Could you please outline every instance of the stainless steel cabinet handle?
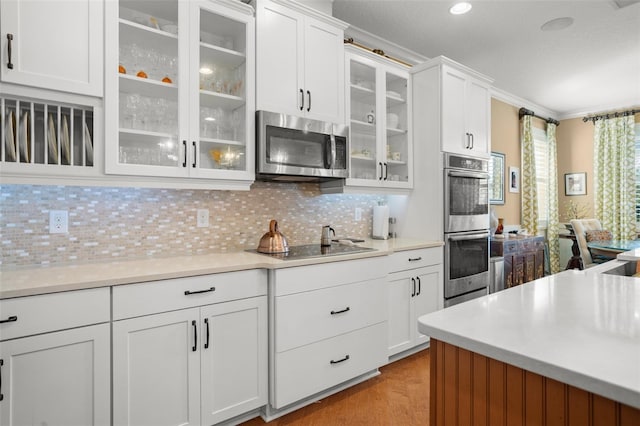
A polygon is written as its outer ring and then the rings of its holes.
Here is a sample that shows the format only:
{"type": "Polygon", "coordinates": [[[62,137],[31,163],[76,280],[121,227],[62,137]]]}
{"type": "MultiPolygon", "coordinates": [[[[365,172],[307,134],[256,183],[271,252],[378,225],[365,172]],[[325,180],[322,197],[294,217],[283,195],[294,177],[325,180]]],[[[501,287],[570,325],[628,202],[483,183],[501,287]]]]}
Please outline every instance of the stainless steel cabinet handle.
{"type": "Polygon", "coordinates": [[[350,307],[347,306],[345,309],[340,310],[336,311],[332,310],[330,313],[331,315],[335,315],[343,313],[350,311],[350,307]]]}
{"type": "Polygon", "coordinates": [[[4,320],[0,320],[0,323],[16,322],[18,318],[17,316],[9,316],[8,318],[4,320]]]}
{"type": "Polygon", "coordinates": [[[416,293],[415,279],[413,278],[411,278],[412,284],[412,292],[411,297],[415,297],[416,293]]]}
{"type": "Polygon", "coordinates": [[[7,65],[8,69],[13,69],[14,67],[12,61],[12,48],[13,34],[7,33],[8,47],[8,61],[7,65]]]}
{"type": "Polygon", "coordinates": [[[194,344],[191,350],[195,352],[197,349],[197,324],[195,320],[194,321],[193,319],[192,324],[194,331],[194,344]]]}
{"type": "Polygon", "coordinates": [[[307,112],[309,112],[311,108],[311,94],[309,90],[306,91],[308,99],[308,103],[307,112]]]}
{"type": "Polygon", "coordinates": [[[210,287],[209,289],[193,291],[184,291],[184,295],[188,295],[199,294],[203,293],[212,292],[216,290],[216,288],[214,287],[210,287]]]}
{"type": "Polygon", "coordinates": [[[195,168],[196,168],[197,155],[197,151],[196,142],[194,141],[192,141],[193,151],[193,160],[192,167],[195,168]]]}
{"type": "Polygon", "coordinates": [[[350,357],[351,356],[347,355],[343,358],[338,360],[332,360],[331,359],[330,364],[337,364],[345,361],[350,359],[350,357]]]}
{"type": "Polygon", "coordinates": [[[184,154],[183,167],[185,167],[186,169],[187,163],[187,141],[185,140],[183,140],[184,154]]]}
{"type": "Polygon", "coordinates": [[[301,112],[304,108],[304,92],[302,88],[299,89],[300,95],[300,104],[299,108],[301,112]]]}
{"type": "Polygon", "coordinates": [[[206,328],[206,340],[205,342],[204,349],[208,349],[209,345],[209,341],[210,337],[209,332],[209,319],[207,318],[206,317],[204,321],[206,328]]]}
{"type": "Polygon", "coordinates": [[[416,296],[420,295],[421,291],[421,281],[419,277],[416,277],[416,278],[418,285],[418,289],[416,295],[416,296]]]}

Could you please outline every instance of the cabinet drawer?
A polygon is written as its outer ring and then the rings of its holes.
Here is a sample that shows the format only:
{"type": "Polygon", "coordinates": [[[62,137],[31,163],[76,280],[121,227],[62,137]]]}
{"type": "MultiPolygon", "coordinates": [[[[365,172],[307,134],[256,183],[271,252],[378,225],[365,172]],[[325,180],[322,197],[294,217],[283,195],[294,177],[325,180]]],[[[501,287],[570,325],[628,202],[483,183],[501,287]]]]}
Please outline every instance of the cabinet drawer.
{"type": "Polygon", "coordinates": [[[383,277],[375,280],[278,297],[275,301],[275,330],[276,352],[281,352],[377,323],[387,320],[386,281],[383,277]]]}
{"type": "Polygon", "coordinates": [[[265,270],[250,270],[238,272],[215,274],[184,278],[172,279],[113,287],[113,319],[115,320],[192,307],[263,295],[267,294],[267,278],[265,270]]]}
{"type": "Polygon", "coordinates": [[[289,268],[278,269],[273,272],[276,284],[274,296],[297,293],[345,284],[366,281],[386,276],[386,264],[388,256],[369,258],[289,268]]]}
{"type": "Polygon", "coordinates": [[[280,408],[299,400],[334,386],[384,365],[387,361],[387,321],[358,330],[275,355],[275,393],[272,404],[276,408],[280,408]]]}
{"type": "Polygon", "coordinates": [[[394,253],[389,256],[389,266],[388,270],[390,273],[423,267],[441,263],[443,262],[443,247],[434,247],[430,248],[404,251],[394,253]]]}
{"type": "Polygon", "coordinates": [[[0,300],[0,320],[4,321],[12,317],[18,317],[15,321],[0,323],[0,332],[1,340],[5,340],[30,335],[110,321],[110,291],[109,287],[91,289],[56,293],[7,299],[0,300]]]}

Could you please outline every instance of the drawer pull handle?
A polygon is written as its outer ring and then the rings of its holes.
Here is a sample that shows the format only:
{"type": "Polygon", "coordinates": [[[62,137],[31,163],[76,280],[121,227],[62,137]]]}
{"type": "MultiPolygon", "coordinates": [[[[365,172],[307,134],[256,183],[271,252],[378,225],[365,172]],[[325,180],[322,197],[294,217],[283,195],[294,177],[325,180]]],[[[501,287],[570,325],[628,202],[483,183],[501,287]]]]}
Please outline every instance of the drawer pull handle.
{"type": "Polygon", "coordinates": [[[418,289],[416,294],[417,295],[415,296],[420,295],[421,291],[421,281],[419,277],[416,277],[416,278],[418,285],[418,289]]]}
{"type": "Polygon", "coordinates": [[[4,320],[0,320],[0,323],[16,322],[18,318],[17,316],[11,316],[4,320]]]}
{"type": "Polygon", "coordinates": [[[330,312],[332,316],[333,315],[344,313],[350,311],[350,307],[345,307],[347,308],[337,311],[333,311],[333,310],[330,312]]]}
{"type": "Polygon", "coordinates": [[[411,278],[412,284],[412,292],[411,297],[415,297],[416,293],[416,283],[414,278],[411,278]]]}
{"type": "Polygon", "coordinates": [[[418,257],[416,258],[409,258],[408,261],[411,262],[418,261],[422,260],[422,257],[418,257]]]}
{"type": "Polygon", "coordinates": [[[184,292],[184,295],[188,295],[199,294],[204,293],[211,292],[215,291],[215,287],[211,287],[208,289],[204,290],[192,291],[188,291],[188,290],[184,292]]]}
{"type": "Polygon", "coordinates": [[[197,324],[195,320],[194,321],[193,319],[192,324],[194,331],[194,344],[191,350],[195,352],[197,349],[197,324]]]}
{"type": "Polygon", "coordinates": [[[343,358],[338,360],[332,360],[331,359],[330,364],[337,364],[346,361],[350,359],[350,357],[351,356],[347,355],[343,358]]]}
{"type": "Polygon", "coordinates": [[[1,373],[2,371],[2,367],[4,363],[4,362],[1,358],[0,361],[0,400],[1,402],[4,398],[3,394],[2,393],[2,377],[1,373]]]}
{"type": "Polygon", "coordinates": [[[204,322],[206,326],[206,339],[204,347],[204,349],[208,349],[209,345],[209,322],[208,318],[205,318],[204,322]]]}

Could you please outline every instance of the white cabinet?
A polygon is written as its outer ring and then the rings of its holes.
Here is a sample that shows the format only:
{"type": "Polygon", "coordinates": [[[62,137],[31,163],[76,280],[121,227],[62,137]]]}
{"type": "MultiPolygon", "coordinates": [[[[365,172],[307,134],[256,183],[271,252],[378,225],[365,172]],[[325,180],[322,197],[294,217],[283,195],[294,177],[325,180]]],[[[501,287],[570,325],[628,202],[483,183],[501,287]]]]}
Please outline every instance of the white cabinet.
{"type": "Polygon", "coordinates": [[[276,411],[360,376],[375,370],[387,362],[387,312],[384,258],[374,258],[274,270],[270,278],[270,296],[273,309],[270,313],[273,333],[271,340],[271,381],[270,406],[276,411]]]}
{"type": "Polygon", "coordinates": [[[442,264],[442,248],[425,249],[394,253],[388,278],[388,305],[389,315],[388,326],[389,340],[388,355],[392,356],[428,342],[429,337],[418,332],[418,317],[437,310],[441,308],[441,291],[443,283],[442,264]],[[407,264],[403,267],[399,266],[403,263],[407,264]]]}
{"type": "Polygon", "coordinates": [[[265,404],[267,400],[267,314],[266,277],[263,270],[241,272],[114,287],[113,354],[114,424],[121,425],[156,424],[179,425],[215,424],[251,411],[265,404]],[[154,311],[169,311],[147,315],[154,311]]]}
{"type": "Polygon", "coordinates": [[[103,92],[103,0],[82,0],[70,2],[3,0],[0,4],[0,20],[2,49],[0,55],[0,80],[4,83],[12,83],[34,87],[101,97],[103,92]]]}
{"type": "Polygon", "coordinates": [[[106,172],[112,174],[186,178],[214,179],[220,182],[243,182],[246,188],[254,178],[254,113],[255,109],[254,84],[254,11],[251,6],[232,0],[141,2],[123,0],[106,4],[107,45],[106,64],[106,172]]]}
{"type": "Polygon", "coordinates": [[[347,111],[347,120],[350,131],[350,176],[346,181],[346,185],[353,186],[400,188],[410,189],[413,185],[413,156],[412,141],[411,84],[407,67],[356,47],[346,46],[346,77],[348,82],[347,111]]]}
{"type": "Polygon", "coordinates": [[[300,116],[337,123],[344,123],[344,66],[343,41],[345,24],[337,20],[298,3],[285,0],[256,0],[256,23],[256,68],[257,109],[300,116]]]}
{"type": "Polygon", "coordinates": [[[430,81],[421,84],[428,85],[434,92],[430,94],[426,93],[415,94],[421,98],[420,104],[428,104],[435,101],[423,98],[439,99],[439,105],[435,108],[426,108],[419,107],[413,110],[416,114],[415,120],[433,120],[429,117],[420,115],[439,113],[440,121],[431,131],[436,133],[439,129],[440,147],[441,151],[475,156],[488,157],[490,152],[490,87],[492,80],[477,72],[444,57],[438,57],[417,66],[412,69],[414,84],[416,79],[430,81]]]}
{"type": "Polygon", "coordinates": [[[1,323],[0,360],[0,425],[48,424],[73,425],[107,425],[111,424],[110,411],[110,341],[109,310],[109,289],[105,288],[0,300],[1,323]]]}

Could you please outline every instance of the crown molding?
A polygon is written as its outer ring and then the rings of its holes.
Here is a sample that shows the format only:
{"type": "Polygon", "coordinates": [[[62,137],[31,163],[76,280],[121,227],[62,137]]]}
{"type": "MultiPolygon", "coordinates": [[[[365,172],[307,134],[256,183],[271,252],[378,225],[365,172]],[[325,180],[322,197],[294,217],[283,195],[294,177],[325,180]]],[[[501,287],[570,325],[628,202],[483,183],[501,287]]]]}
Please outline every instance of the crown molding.
{"type": "Polygon", "coordinates": [[[557,112],[525,99],[511,93],[505,91],[494,86],[491,86],[490,93],[491,97],[501,101],[519,108],[523,107],[534,111],[536,115],[543,116],[557,120],[563,119],[557,112]]]}
{"type": "Polygon", "coordinates": [[[373,49],[381,49],[387,55],[400,60],[415,65],[426,61],[430,59],[418,53],[386,40],[380,37],[354,26],[350,25],[345,31],[345,38],[351,37],[359,44],[364,45],[373,49]]]}

